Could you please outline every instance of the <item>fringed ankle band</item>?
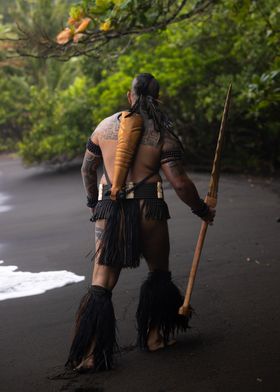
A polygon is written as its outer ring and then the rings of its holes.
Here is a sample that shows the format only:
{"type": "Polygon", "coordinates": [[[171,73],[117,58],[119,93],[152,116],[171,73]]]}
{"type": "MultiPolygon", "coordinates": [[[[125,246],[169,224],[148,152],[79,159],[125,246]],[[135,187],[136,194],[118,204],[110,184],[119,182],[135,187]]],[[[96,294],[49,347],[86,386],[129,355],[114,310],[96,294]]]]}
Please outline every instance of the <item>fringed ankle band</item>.
{"type": "Polygon", "coordinates": [[[111,369],[113,361],[113,352],[116,345],[116,324],[113,306],[111,299],[112,294],[111,291],[96,285],[92,285],[81,301],[76,318],[76,325],[75,332],[71,347],[69,356],[65,366],[72,369],[76,368],[81,364],[83,360],[92,356],[94,365],[93,370],[107,370],[111,369]]]}
{"type": "Polygon", "coordinates": [[[138,343],[141,348],[147,348],[147,342],[149,331],[154,328],[158,328],[159,332],[163,337],[165,345],[168,342],[169,338],[179,331],[186,331],[188,327],[188,319],[185,317],[178,314],[178,310],[183,303],[183,298],[179,290],[171,280],[171,272],[167,271],[155,270],[157,271],[150,272],[147,279],[141,286],[139,303],[136,316],[138,328],[138,343]]]}

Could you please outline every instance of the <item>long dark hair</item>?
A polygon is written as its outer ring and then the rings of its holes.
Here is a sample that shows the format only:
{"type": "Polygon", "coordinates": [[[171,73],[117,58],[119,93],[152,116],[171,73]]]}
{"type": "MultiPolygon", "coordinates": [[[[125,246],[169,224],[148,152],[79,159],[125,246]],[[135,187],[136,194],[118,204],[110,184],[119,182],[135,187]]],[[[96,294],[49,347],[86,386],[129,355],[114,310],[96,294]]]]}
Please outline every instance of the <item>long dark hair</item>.
{"type": "Polygon", "coordinates": [[[136,98],[135,102],[132,106],[130,110],[131,114],[135,113],[139,113],[143,117],[145,126],[150,118],[153,120],[155,130],[163,135],[164,131],[167,131],[173,135],[178,141],[182,149],[184,149],[181,142],[176,134],[173,133],[174,125],[167,114],[161,109],[159,99],[158,101],[160,88],[159,82],[155,79],[153,75],[149,73],[141,73],[134,78],[131,89],[132,93],[136,98]]]}

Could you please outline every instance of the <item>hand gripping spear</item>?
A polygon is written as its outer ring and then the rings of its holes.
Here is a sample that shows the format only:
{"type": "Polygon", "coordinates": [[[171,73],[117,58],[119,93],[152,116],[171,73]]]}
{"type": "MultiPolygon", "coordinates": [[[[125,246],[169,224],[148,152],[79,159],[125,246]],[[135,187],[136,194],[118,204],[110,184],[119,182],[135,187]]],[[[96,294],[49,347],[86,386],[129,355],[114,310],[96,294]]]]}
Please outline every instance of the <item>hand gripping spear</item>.
{"type": "MultiPolygon", "coordinates": [[[[219,182],[220,170],[221,154],[224,137],[224,134],[229,111],[230,101],[231,97],[232,85],[230,84],[228,89],[223,112],[217,144],[212,169],[208,192],[205,201],[210,207],[215,208],[217,204],[218,182],[219,182]]],[[[198,267],[203,246],[207,231],[208,226],[208,222],[202,221],[201,227],[198,239],[195,250],[192,264],[187,287],[186,291],[185,298],[183,305],[179,308],[179,314],[189,317],[191,316],[192,309],[190,305],[190,301],[196,274],[198,267]]]]}

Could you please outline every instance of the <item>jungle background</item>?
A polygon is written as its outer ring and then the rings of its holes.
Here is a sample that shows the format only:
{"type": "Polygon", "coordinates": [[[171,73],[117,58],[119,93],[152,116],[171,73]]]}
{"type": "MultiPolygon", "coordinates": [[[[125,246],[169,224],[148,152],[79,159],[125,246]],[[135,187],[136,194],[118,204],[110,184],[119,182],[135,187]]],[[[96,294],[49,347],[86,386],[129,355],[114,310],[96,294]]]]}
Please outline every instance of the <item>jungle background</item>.
{"type": "MultiPolygon", "coordinates": [[[[210,167],[228,83],[233,82],[233,98],[223,160],[224,170],[270,174],[279,172],[280,160],[280,60],[279,56],[280,28],[280,6],[278,0],[218,0],[210,11],[193,19],[172,24],[158,31],[126,37],[104,46],[98,56],[80,56],[71,58],[67,61],[17,56],[12,41],[6,41],[5,37],[18,38],[18,25],[27,27],[36,34],[39,25],[51,36],[55,36],[62,28],[74,1],[58,0],[44,0],[32,1],[12,0],[8,1],[0,0],[0,123],[0,152],[16,151],[26,164],[63,163],[81,155],[84,151],[86,141],[94,128],[103,118],[127,107],[126,93],[134,76],[141,72],[151,72],[161,83],[161,100],[174,122],[176,131],[184,144],[187,164],[199,168],[210,167]]],[[[123,1],[124,11],[131,1],[123,1]]],[[[151,12],[146,12],[143,18],[151,16],[151,12]]]]}

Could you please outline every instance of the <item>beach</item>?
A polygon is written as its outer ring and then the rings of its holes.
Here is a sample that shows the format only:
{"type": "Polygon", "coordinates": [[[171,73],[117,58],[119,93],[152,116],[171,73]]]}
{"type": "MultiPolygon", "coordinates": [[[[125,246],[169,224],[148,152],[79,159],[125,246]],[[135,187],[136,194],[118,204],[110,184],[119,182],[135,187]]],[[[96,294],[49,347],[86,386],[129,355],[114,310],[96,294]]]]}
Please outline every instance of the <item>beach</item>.
{"type": "MultiPolygon", "coordinates": [[[[279,372],[280,324],[279,289],[280,261],[280,229],[279,182],[271,178],[256,178],[245,175],[221,174],[216,220],[213,226],[209,228],[191,301],[195,311],[188,334],[179,335],[175,346],[153,353],[141,352],[135,347],[136,338],[135,317],[140,285],[148,273],[144,259],[138,269],[123,271],[113,296],[117,321],[120,352],[116,357],[115,367],[112,371],[89,375],[81,375],[66,379],[56,379],[56,375],[62,373],[70,344],[74,318],[80,299],[91,282],[92,261],[89,253],[94,251],[94,226],[90,221],[78,164],[58,169],[40,167],[24,168],[18,158],[6,156],[0,158],[0,192],[2,196],[0,210],[0,267],[16,266],[18,271],[36,274],[62,271],[73,274],[70,279],[41,293],[0,300],[0,339],[1,357],[0,362],[1,392],[67,391],[72,392],[184,392],[253,392],[257,391],[276,392],[280,390],[279,372]]],[[[184,291],[201,222],[178,198],[169,185],[165,183],[164,192],[171,216],[169,227],[171,242],[170,266],[174,282],[184,291]]],[[[209,173],[189,173],[203,197],[207,192],[209,173]]]]}

